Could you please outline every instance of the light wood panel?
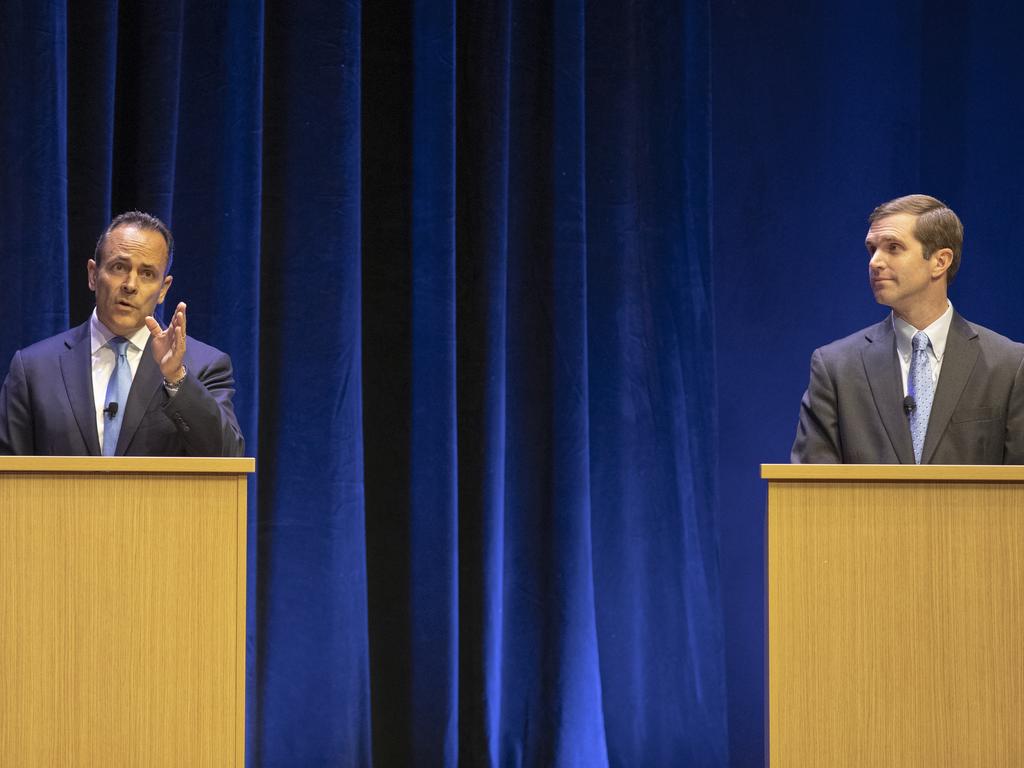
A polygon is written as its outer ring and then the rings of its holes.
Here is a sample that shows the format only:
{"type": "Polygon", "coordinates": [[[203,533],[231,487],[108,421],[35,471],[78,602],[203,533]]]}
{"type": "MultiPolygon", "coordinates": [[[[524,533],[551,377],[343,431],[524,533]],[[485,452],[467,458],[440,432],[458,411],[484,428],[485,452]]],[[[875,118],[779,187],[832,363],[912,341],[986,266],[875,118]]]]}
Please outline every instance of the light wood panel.
{"type": "Polygon", "coordinates": [[[830,465],[764,464],[761,468],[761,478],[772,480],[834,481],[841,480],[898,481],[902,480],[917,481],[968,482],[973,481],[998,482],[1024,482],[1024,466],[980,465],[891,465],[835,464],[830,465]]]}
{"type": "Polygon", "coordinates": [[[769,749],[772,766],[1019,766],[1024,764],[1024,567],[1024,484],[957,481],[946,475],[943,482],[844,481],[776,482],[769,483],[768,560],[769,749]]]}
{"type": "Polygon", "coordinates": [[[0,472],[44,472],[48,473],[63,472],[112,473],[129,472],[192,474],[228,473],[232,474],[251,473],[255,471],[255,459],[250,457],[229,458],[223,457],[120,457],[0,456],[0,472]]]}
{"type": "Polygon", "coordinates": [[[244,755],[245,574],[246,570],[245,477],[233,474],[101,472],[49,472],[33,469],[0,474],[0,766],[243,766],[244,755]]]}

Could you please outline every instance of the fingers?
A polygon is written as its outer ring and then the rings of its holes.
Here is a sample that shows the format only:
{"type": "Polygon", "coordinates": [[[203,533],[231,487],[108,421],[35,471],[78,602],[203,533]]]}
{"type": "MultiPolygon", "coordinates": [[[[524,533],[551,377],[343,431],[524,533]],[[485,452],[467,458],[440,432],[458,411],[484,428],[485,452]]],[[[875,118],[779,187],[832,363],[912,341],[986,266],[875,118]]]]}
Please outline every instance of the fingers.
{"type": "Polygon", "coordinates": [[[186,327],[186,305],[184,302],[180,302],[175,309],[175,311],[169,323],[169,327],[180,328],[183,332],[186,327]]]}
{"type": "Polygon", "coordinates": [[[175,313],[170,320],[166,329],[162,328],[157,320],[152,316],[148,316],[144,319],[147,327],[152,334],[162,334],[174,328],[185,329],[185,306],[182,302],[176,309],[175,313]]]}
{"type": "Polygon", "coordinates": [[[183,301],[178,303],[174,317],[175,333],[175,338],[178,348],[183,351],[185,346],[186,326],[186,305],[183,301]]]}

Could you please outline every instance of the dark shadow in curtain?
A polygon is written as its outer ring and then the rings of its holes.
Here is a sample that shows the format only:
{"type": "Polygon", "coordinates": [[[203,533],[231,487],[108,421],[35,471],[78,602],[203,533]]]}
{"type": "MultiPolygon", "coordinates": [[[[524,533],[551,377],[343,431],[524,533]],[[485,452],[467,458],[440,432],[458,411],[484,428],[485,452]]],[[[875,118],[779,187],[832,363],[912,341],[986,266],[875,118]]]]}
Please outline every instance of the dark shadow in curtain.
{"type": "Polygon", "coordinates": [[[413,90],[411,5],[403,2],[372,3],[363,9],[362,40],[364,84],[362,106],[363,367],[368,585],[373,743],[375,760],[381,765],[412,765],[412,647],[410,506],[412,341],[411,228],[412,125],[411,98],[413,90]]]}

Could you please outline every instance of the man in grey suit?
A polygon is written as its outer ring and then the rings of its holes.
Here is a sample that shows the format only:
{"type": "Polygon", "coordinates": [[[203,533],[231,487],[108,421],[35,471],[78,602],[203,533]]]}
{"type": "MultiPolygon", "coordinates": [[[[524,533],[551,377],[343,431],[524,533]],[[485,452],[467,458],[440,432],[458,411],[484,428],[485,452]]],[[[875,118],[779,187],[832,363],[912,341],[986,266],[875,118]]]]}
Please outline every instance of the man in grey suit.
{"type": "Polygon", "coordinates": [[[1024,464],[1024,346],[968,321],[955,312],[946,295],[959,267],[964,230],[956,214],[938,199],[923,195],[911,195],[882,204],[871,213],[866,241],[870,284],[877,302],[893,310],[882,322],[813,351],[809,386],[801,402],[798,430],[790,458],[793,463],[1024,464]]]}
{"type": "Polygon", "coordinates": [[[96,308],[89,322],[16,352],[0,393],[0,454],[58,455],[241,456],[245,445],[230,401],[235,389],[229,356],[186,335],[186,304],[180,302],[165,330],[153,317],[156,306],[163,302],[172,282],[173,237],[165,225],[154,216],[133,210],[114,219],[100,238],[93,258],[87,262],[89,288],[96,294],[96,308]]]}

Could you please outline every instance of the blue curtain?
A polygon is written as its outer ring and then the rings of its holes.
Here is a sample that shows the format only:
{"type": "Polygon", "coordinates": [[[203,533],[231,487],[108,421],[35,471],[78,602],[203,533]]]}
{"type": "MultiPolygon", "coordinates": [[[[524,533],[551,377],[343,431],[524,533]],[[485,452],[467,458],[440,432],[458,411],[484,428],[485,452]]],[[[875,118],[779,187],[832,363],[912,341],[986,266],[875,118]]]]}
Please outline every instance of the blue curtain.
{"type": "Polygon", "coordinates": [[[177,241],[171,302],[188,301],[190,333],[231,353],[238,384],[237,411],[258,470],[251,486],[247,752],[250,764],[267,766],[454,765],[548,766],[727,765],[728,745],[715,509],[716,419],[711,264],[709,9],[704,1],[379,2],[2,2],[0,20],[0,253],[6,268],[0,287],[0,356],[84,320],[93,306],[84,273],[95,239],[112,214],[135,207],[168,220],[177,241]]]}

